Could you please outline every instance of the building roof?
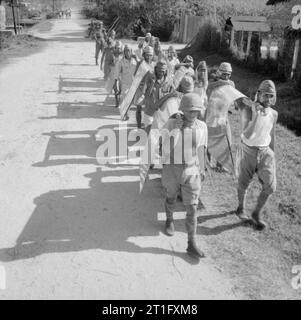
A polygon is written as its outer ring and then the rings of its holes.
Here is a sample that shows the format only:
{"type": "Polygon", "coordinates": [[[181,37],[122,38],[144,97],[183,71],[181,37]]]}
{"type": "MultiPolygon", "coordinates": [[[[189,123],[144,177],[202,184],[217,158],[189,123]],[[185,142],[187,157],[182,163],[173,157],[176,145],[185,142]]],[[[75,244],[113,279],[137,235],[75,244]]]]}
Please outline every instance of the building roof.
{"type": "Polygon", "coordinates": [[[268,0],[266,4],[267,5],[273,5],[284,2],[288,2],[291,0],[268,0]]]}
{"type": "Polygon", "coordinates": [[[262,16],[234,16],[232,17],[231,18],[231,22],[235,31],[244,31],[263,32],[269,32],[271,29],[267,21],[266,17],[262,16]]]}

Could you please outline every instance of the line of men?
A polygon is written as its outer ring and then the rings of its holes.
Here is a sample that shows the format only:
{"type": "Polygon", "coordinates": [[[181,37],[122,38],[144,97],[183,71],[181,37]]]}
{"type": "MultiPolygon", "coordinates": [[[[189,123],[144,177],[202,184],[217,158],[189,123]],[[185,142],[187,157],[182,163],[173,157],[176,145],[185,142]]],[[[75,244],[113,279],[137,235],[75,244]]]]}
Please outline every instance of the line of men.
{"type": "Polygon", "coordinates": [[[194,59],[187,55],[180,64],[173,46],[168,47],[167,56],[160,48],[160,42],[152,40],[152,36],[147,34],[143,43],[139,44],[134,54],[130,48],[119,41],[108,40],[108,45],[104,48],[101,66],[105,60],[109,68],[104,67],[107,92],[114,90],[117,108],[120,104],[126,107],[125,116],[132,105],[136,106],[136,120],[138,128],[143,128],[151,136],[152,127],[158,113],[163,112],[170,98],[179,98],[178,111],[165,122],[164,129],[170,132],[176,130],[180,136],[174,140],[171,147],[171,141],[161,140],[161,156],[163,165],[162,176],[162,184],[166,191],[165,204],[166,218],[165,231],[168,236],[174,235],[175,229],[173,214],[176,201],[180,197],[186,209],[186,226],[188,237],[187,253],[196,258],[201,258],[205,256],[196,243],[197,213],[201,195],[201,185],[205,175],[207,154],[217,159],[217,166],[228,168],[229,159],[233,160],[229,172],[235,169],[238,179],[238,206],[235,212],[240,219],[250,222],[258,230],[263,230],[267,225],[262,219],[262,210],[269,197],[276,189],[275,140],[275,130],[278,114],[272,107],[276,102],[276,89],[272,80],[265,80],[259,86],[254,101],[238,92],[231,78],[232,70],[231,64],[226,62],[221,63],[216,73],[209,78],[206,62],[202,60],[194,70],[194,59]],[[231,148],[231,131],[228,115],[230,105],[240,113],[241,139],[236,158],[236,164],[234,164],[231,148]],[[256,172],[262,187],[256,206],[249,219],[245,211],[246,190],[256,172]],[[221,139],[226,139],[227,151],[222,150],[221,139]],[[179,157],[179,149],[181,162],[174,161],[179,157]],[[190,141],[185,141],[188,132],[190,141]],[[181,150],[176,146],[181,143],[181,150]],[[110,60],[106,59],[110,52],[110,60]],[[142,122],[142,111],[144,115],[142,122]]]}
{"type": "Polygon", "coordinates": [[[70,19],[71,17],[71,8],[67,8],[69,9],[63,10],[58,11],[58,18],[62,19],[66,18],[64,19],[70,19]]]}

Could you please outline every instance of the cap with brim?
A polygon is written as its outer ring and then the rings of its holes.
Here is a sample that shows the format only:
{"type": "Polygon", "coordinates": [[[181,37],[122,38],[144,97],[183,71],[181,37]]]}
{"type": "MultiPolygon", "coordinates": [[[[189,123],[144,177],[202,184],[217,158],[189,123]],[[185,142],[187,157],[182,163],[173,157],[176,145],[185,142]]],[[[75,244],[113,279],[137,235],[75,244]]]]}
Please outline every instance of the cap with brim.
{"type": "Polygon", "coordinates": [[[188,55],[184,58],[183,62],[186,63],[193,63],[193,58],[189,55],[188,55]]]}
{"type": "Polygon", "coordinates": [[[274,82],[270,80],[265,80],[263,81],[262,81],[258,89],[258,91],[263,92],[261,93],[266,93],[276,95],[276,90],[274,82]]]}
{"type": "Polygon", "coordinates": [[[181,81],[180,83],[180,87],[182,90],[182,92],[186,93],[193,92],[194,88],[194,81],[192,77],[190,76],[184,76],[181,81]]]}
{"type": "MultiPolygon", "coordinates": [[[[265,80],[263,81],[262,81],[259,87],[257,92],[269,94],[272,94],[274,97],[272,103],[274,106],[276,103],[276,88],[274,82],[271,80],[265,80]]],[[[257,95],[256,93],[256,97],[257,99],[257,95]]]]}
{"type": "Polygon", "coordinates": [[[204,109],[203,100],[198,94],[194,93],[187,93],[182,97],[180,105],[179,110],[184,111],[201,111],[204,109]]]}
{"type": "Polygon", "coordinates": [[[219,67],[219,71],[222,73],[228,73],[228,74],[232,73],[232,68],[230,63],[224,62],[222,63],[221,63],[219,67]]]}
{"type": "Polygon", "coordinates": [[[197,67],[197,70],[207,70],[207,66],[205,61],[200,61],[197,67]]]}
{"type": "Polygon", "coordinates": [[[172,46],[171,46],[168,48],[168,52],[171,53],[176,53],[176,51],[174,47],[172,46]]]}
{"type": "Polygon", "coordinates": [[[154,52],[152,47],[150,46],[146,46],[143,51],[144,54],[149,54],[153,55],[154,52]]]}

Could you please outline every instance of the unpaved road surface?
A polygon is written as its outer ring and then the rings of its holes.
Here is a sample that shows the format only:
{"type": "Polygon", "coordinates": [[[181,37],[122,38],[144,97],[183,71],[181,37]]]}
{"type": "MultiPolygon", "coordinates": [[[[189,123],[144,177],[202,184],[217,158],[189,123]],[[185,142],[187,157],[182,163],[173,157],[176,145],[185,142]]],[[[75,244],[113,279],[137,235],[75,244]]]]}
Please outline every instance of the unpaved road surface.
{"type": "MultiPolygon", "coordinates": [[[[160,185],[160,171],[153,171],[143,193],[139,196],[139,173],[137,165],[99,165],[95,158],[97,148],[100,143],[95,141],[94,135],[98,128],[114,128],[118,131],[119,115],[112,96],[108,97],[104,89],[103,76],[94,62],[94,42],[84,38],[85,27],[88,22],[75,15],[71,20],[54,20],[52,30],[35,34],[48,40],[43,50],[32,55],[11,60],[0,69],[0,89],[1,97],[0,112],[0,267],[6,276],[6,290],[0,290],[0,299],[227,299],[244,298],[212,259],[206,258],[197,263],[186,255],[186,237],[183,207],[178,206],[176,225],[177,231],[174,237],[167,237],[163,232],[164,223],[162,191],[160,185]]],[[[198,244],[207,252],[202,235],[198,235],[198,244]]],[[[134,126],[134,113],[130,112],[129,127],[134,126]]]]}

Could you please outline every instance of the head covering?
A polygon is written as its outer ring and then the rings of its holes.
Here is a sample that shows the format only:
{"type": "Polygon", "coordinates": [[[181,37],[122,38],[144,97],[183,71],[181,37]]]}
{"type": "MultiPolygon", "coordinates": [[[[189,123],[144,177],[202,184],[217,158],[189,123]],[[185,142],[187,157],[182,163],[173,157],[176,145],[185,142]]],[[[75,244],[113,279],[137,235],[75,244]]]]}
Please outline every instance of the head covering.
{"type": "Polygon", "coordinates": [[[154,45],[154,51],[155,55],[159,56],[158,55],[160,54],[161,50],[161,45],[159,39],[157,42],[157,39],[154,45]]]}
{"type": "Polygon", "coordinates": [[[156,63],[156,67],[155,68],[165,71],[167,71],[167,64],[164,60],[160,60],[156,63]]]}
{"type": "Polygon", "coordinates": [[[168,52],[171,53],[176,53],[176,52],[175,48],[171,45],[170,47],[169,45],[168,52]]]}
{"type": "Polygon", "coordinates": [[[193,63],[193,58],[189,55],[188,55],[183,59],[183,63],[193,63]]]}
{"type": "Polygon", "coordinates": [[[124,51],[127,50],[131,51],[131,49],[128,44],[125,44],[124,47],[124,51]]]}
{"type": "Polygon", "coordinates": [[[108,38],[108,41],[107,42],[109,46],[113,46],[115,43],[115,42],[112,38],[108,38]]]}
{"type": "Polygon", "coordinates": [[[182,97],[180,105],[179,110],[184,111],[201,111],[204,109],[203,100],[197,93],[187,93],[182,97]]]}
{"type": "Polygon", "coordinates": [[[155,67],[157,70],[166,71],[167,71],[168,67],[166,62],[163,60],[161,60],[157,62],[155,67]]]}
{"type": "Polygon", "coordinates": [[[208,83],[208,72],[207,68],[206,61],[200,61],[196,69],[195,74],[196,82],[203,85],[205,89],[207,89],[208,83]],[[199,74],[199,70],[205,70],[204,74],[200,76],[199,74]]]}
{"type": "Polygon", "coordinates": [[[263,80],[259,86],[258,91],[262,92],[263,93],[267,93],[276,95],[276,90],[274,82],[271,80],[264,80],[264,82],[263,80]]]}
{"type": "Polygon", "coordinates": [[[257,100],[258,93],[265,93],[272,94],[274,95],[273,104],[273,105],[276,104],[276,88],[274,82],[271,80],[265,80],[261,82],[257,91],[255,98],[257,100]]]}
{"type": "Polygon", "coordinates": [[[230,63],[224,62],[222,63],[221,63],[219,67],[219,71],[222,73],[232,73],[232,68],[230,63]]]}
{"type": "Polygon", "coordinates": [[[146,33],[145,37],[148,38],[150,38],[152,36],[151,33],[147,32],[149,33],[146,33]]]}
{"type": "Polygon", "coordinates": [[[149,54],[153,55],[154,51],[152,47],[150,46],[146,46],[143,50],[143,54],[149,54]]]}
{"type": "Polygon", "coordinates": [[[186,93],[193,92],[194,88],[194,81],[191,76],[185,75],[182,79],[180,83],[180,88],[179,88],[181,92],[186,93]]]}
{"type": "Polygon", "coordinates": [[[206,70],[207,70],[207,68],[206,61],[200,61],[196,69],[199,70],[199,69],[206,70]]]}
{"type": "Polygon", "coordinates": [[[117,40],[115,43],[114,50],[115,48],[115,51],[119,52],[117,53],[122,53],[123,51],[123,46],[121,41],[117,40]]]}
{"type": "Polygon", "coordinates": [[[149,43],[150,44],[148,45],[153,47],[155,44],[155,40],[156,40],[154,36],[151,36],[149,43]]]}

